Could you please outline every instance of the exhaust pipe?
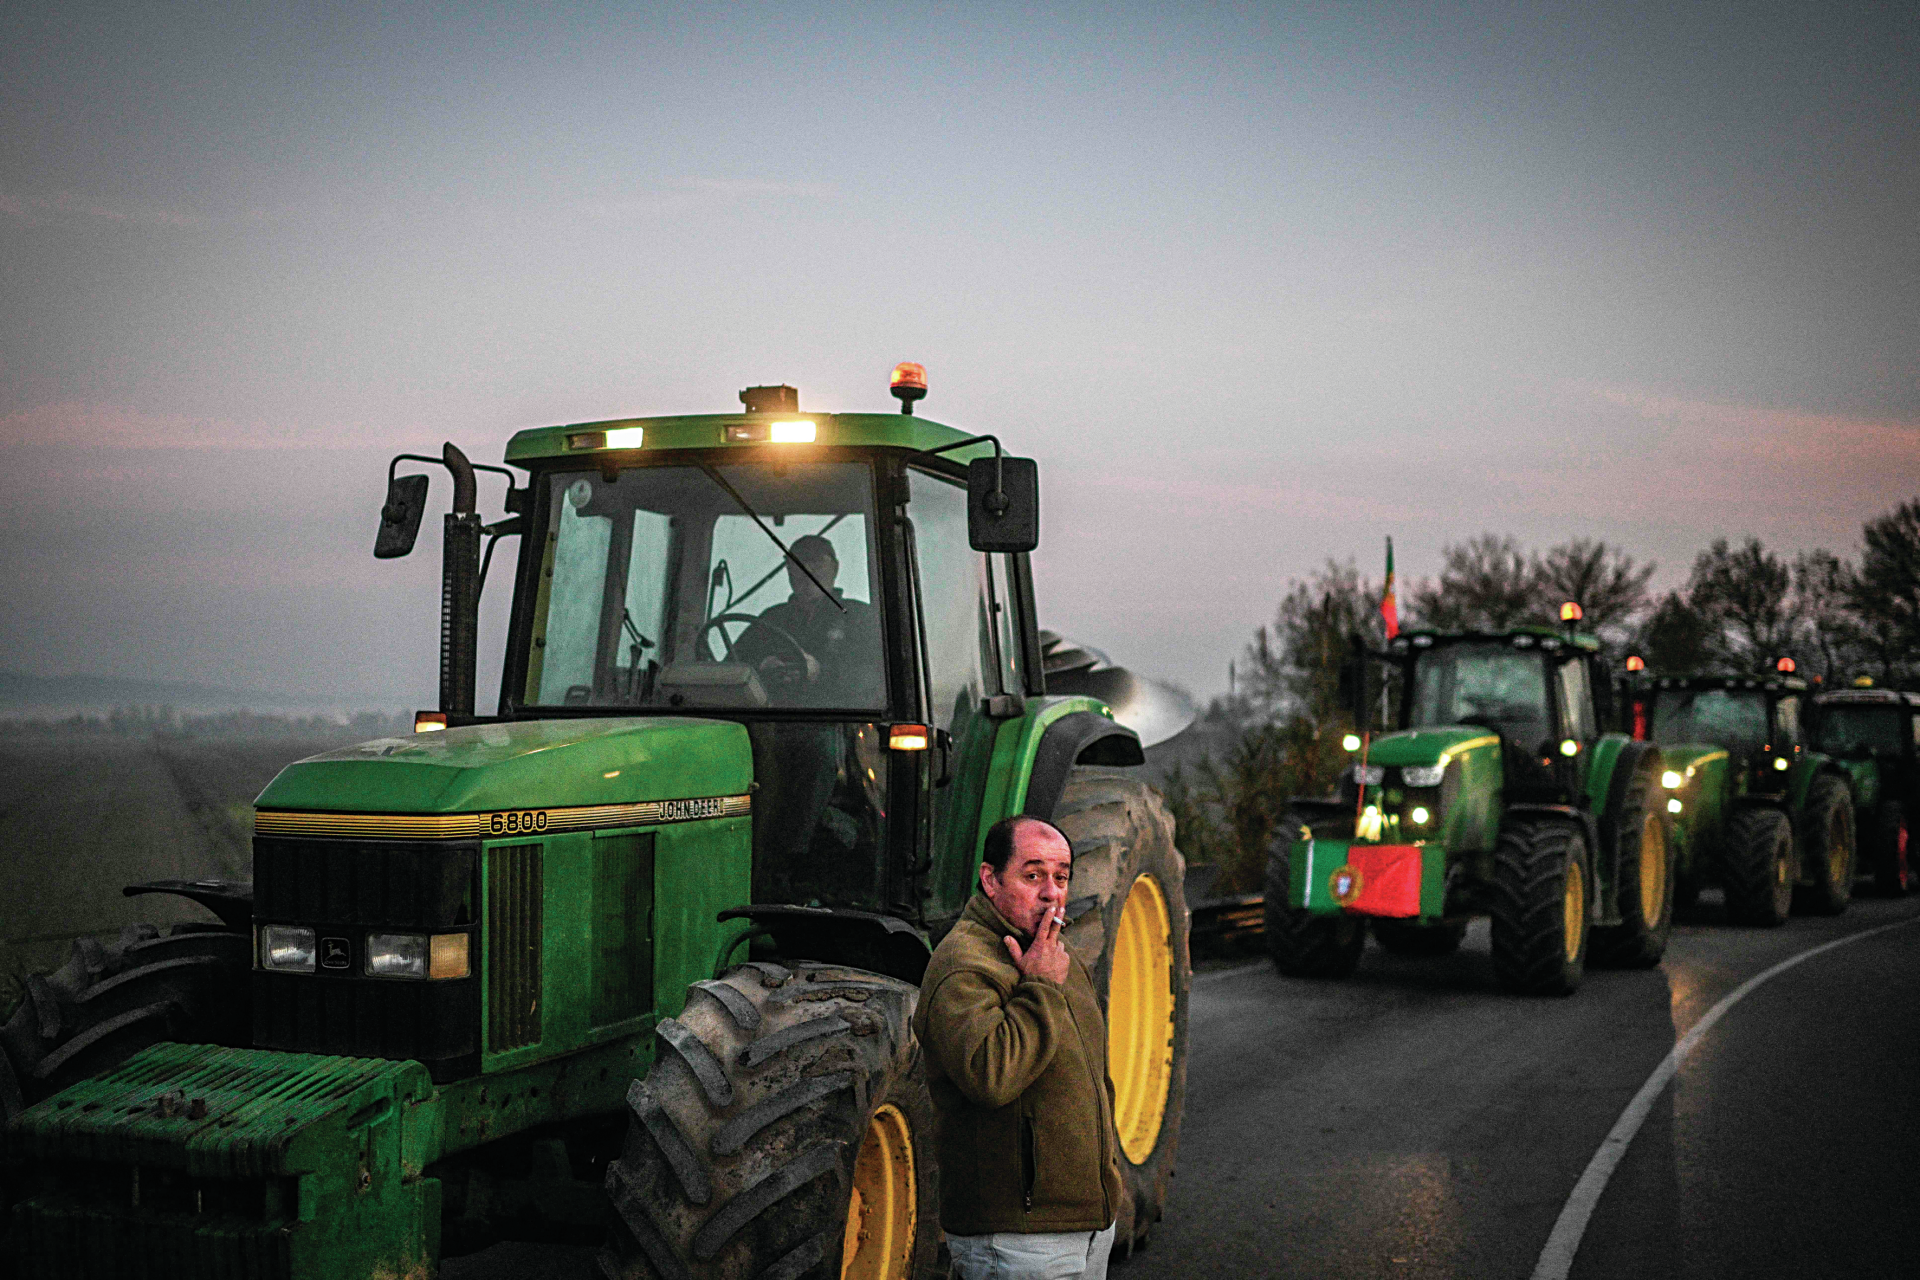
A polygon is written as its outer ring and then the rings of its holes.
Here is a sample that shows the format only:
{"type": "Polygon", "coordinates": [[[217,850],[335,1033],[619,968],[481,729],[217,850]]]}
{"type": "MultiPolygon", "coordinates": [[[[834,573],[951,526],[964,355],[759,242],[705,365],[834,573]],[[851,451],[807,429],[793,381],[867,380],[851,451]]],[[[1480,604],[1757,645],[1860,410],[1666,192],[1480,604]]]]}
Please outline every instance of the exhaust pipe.
{"type": "Polygon", "coordinates": [[[478,630],[478,590],[482,527],[476,508],[476,481],[473,467],[462,451],[449,441],[443,445],[442,460],[453,478],[454,490],[452,510],[444,517],[440,676],[440,710],[450,718],[474,715],[478,630]]]}

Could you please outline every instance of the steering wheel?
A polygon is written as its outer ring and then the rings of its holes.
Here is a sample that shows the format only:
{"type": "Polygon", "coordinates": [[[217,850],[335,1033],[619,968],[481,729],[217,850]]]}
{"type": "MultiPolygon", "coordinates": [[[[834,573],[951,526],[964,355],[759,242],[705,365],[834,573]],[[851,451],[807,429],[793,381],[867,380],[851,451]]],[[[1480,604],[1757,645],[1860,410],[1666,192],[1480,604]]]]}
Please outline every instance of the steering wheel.
{"type": "Polygon", "coordinates": [[[697,649],[704,651],[706,631],[718,629],[725,645],[725,651],[722,661],[733,661],[734,641],[723,628],[725,623],[736,622],[758,627],[771,634],[791,650],[794,661],[784,669],[780,679],[788,684],[805,674],[809,655],[802,645],[788,632],[779,626],[754,615],[739,613],[724,613],[709,619],[702,627],[695,641],[697,649]]]}

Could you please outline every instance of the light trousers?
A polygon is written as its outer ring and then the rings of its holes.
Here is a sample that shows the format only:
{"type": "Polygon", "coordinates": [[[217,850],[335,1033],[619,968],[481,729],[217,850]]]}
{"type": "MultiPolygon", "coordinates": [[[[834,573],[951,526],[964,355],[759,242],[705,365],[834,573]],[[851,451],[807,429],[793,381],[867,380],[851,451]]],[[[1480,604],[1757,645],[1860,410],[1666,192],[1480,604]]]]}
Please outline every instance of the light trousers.
{"type": "Polygon", "coordinates": [[[975,1236],[947,1236],[947,1240],[953,1263],[952,1280],[1106,1280],[1109,1257],[1116,1237],[1114,1224],[1102,1230],[1054,1233],[999,1233],[975,1236]]]}

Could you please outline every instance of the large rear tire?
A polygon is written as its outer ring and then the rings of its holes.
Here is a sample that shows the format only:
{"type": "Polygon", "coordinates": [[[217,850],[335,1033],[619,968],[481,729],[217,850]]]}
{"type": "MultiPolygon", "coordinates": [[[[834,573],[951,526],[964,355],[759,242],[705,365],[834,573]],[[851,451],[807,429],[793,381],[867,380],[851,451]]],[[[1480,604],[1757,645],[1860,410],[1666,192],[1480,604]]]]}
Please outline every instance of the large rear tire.
{"type": "Polygon", "coordinates": [[[1590,960],[1594,965],[1624,968],[1646,968],[1659,964],[1670,936],[1676,888],[1674,851],[1667,819],[1657,806],[1658,793],[1653,772],[1644,769],[1630,781],[1615,822],[1620,882],[1617,895],[1621,924],[1593,929],[1590,960]]]}
{"type": "Polygon", "coordinates": [[[11,1208],[21,1186],[7,1152],[7,1122],[27,1108],[77,1082],[110,1069],[145,1047],[165,1041],[243,1046],[250,1042],[250,1002],[244,997],[251,960],[250,939],[214,925],[181,924],[164,936],[150,923],[124,927],[117,939],[103,942],[88,936],[75,941],[65,962],[53,971],[27,976],[25,997],[0,1031],[0,1278],[13,1274],[9,1237],[11,1208]]]}
{"type": "Polygon", "coordinates": [[[1800,821],[1799,842],[1801,865],[1810,873],[1811,883],[1796,893],[1794,905],[1810,914],[1835,915],[1843,913],[1851,901],[1857,850],[1854,813],[1850,788],[1839,778],[1830,775],[1814,778],[1800,821]]]}
{"type": "Polygon", "coordinates": [[[1501,986],[1520,994],[1565,996],[1577,989],[1583,979],[1588,943],[1588,852],[1583,832],[1569,822],[1549,821],[1512,822],[1502,832],[1496,849],[1491,934],[1493,966],[1501,986]]]}
{"type": "Polygon", "coordinates": [[[1909,846],[1909,827],[1905,807],[1898,800],[1887,800],[1881,804],[1872,824],[1869,852],[1876,891],[1883,896],[1902,897],[1913,888],[1920,877],[1916,872],[1909,846]]]}
{"type": "Polygon", "coordinates": [[[1366,922],[1362,917],[1346,915],[1321,915],[1287,904],[1291,888],[1291,850],[1298,834],[1307,828],[1294,814],[1288,814],[1276,829],[1268,851],[1264,890],[1264,922],[1268,951],[1277,969],[1287,977],[1334,979],[1349,977],[1358,965],[1365,944],[1366,922]]]}
{"type": "Polygon", "coordinates": [[[1729,822],[1723,876],[1728,921],[1739,925],[1776,927],[1786,922],[1790,912],[1794,887],[1792,826],[1785,814],[1773,809],[1749,808],[1736,811],[1729,822]]]}
{"type": "Polygon", "coordinates": [[[631,1115],[625,1148],[606,1173],[613,1218],[600,1267],[608,1277],[677,1280],[799,1280],[804,1277],[856,1280],[929,1280],[936,1275],[938,1215],[933,1116],[919,1044],[909,1029],[918,989],[872,972],[806,962],[787,965],[755,961],[690,987],[686,1009],[658,1025],[656,1064],[627,1094],[631,1115]]]}
{"type": "Polygon", "coordinates": [[[1183,859],[1176,848],[1174,823],[1154,789],[1127,776],[1078,768],[1070,777],[1053,819],[1072,845],[1074,860],[1065,941],[1091,972],[1107,1019],[1109,1074],[1114,1085],[1116,1129],[1121,1143],[1121,1176],[1129,1197],[1116,1224],[1115,1257],[1125,1258],[1144,1243],[1153,1223],[1160,1220],[1170,1193],[1184,1110],[1191,973],[1183,859]]]}
{"type": "Polygon", "coordinates": [[[26,995],[0,1033],[0,1121],[78,1081],[103,1072],[153,1043],[180,1042],[243,1046],[250,1042],[250,1004],[245,996],[251,958],[248,938],[215,926],[177,925],[164,937],[153,924],[127,925],[113,942],[81,937],[59,969],[26,977],[26,995]]]}

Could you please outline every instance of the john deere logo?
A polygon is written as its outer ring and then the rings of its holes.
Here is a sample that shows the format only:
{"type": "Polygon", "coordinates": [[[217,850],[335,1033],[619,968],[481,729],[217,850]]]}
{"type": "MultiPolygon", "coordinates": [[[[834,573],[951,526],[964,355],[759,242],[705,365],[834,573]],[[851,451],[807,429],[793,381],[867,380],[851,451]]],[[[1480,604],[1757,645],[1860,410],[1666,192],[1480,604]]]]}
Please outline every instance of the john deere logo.
{"type": "Polygon", "coordinates": [[[1329,889],[1336,902],[1343,906],[1351,905],[1360,895],[1362,888],[1362,880],[1360,874],[1350,866],[1343,865],[1332,873],[1329,880],[1329,889]]]}
{"type": "Polygon", "coordinates": [[[320,967],[334,970],[345,969],[350,966],[350,947],[347,939],[338,937],[325,937],[320,940],[320,967]]]}

